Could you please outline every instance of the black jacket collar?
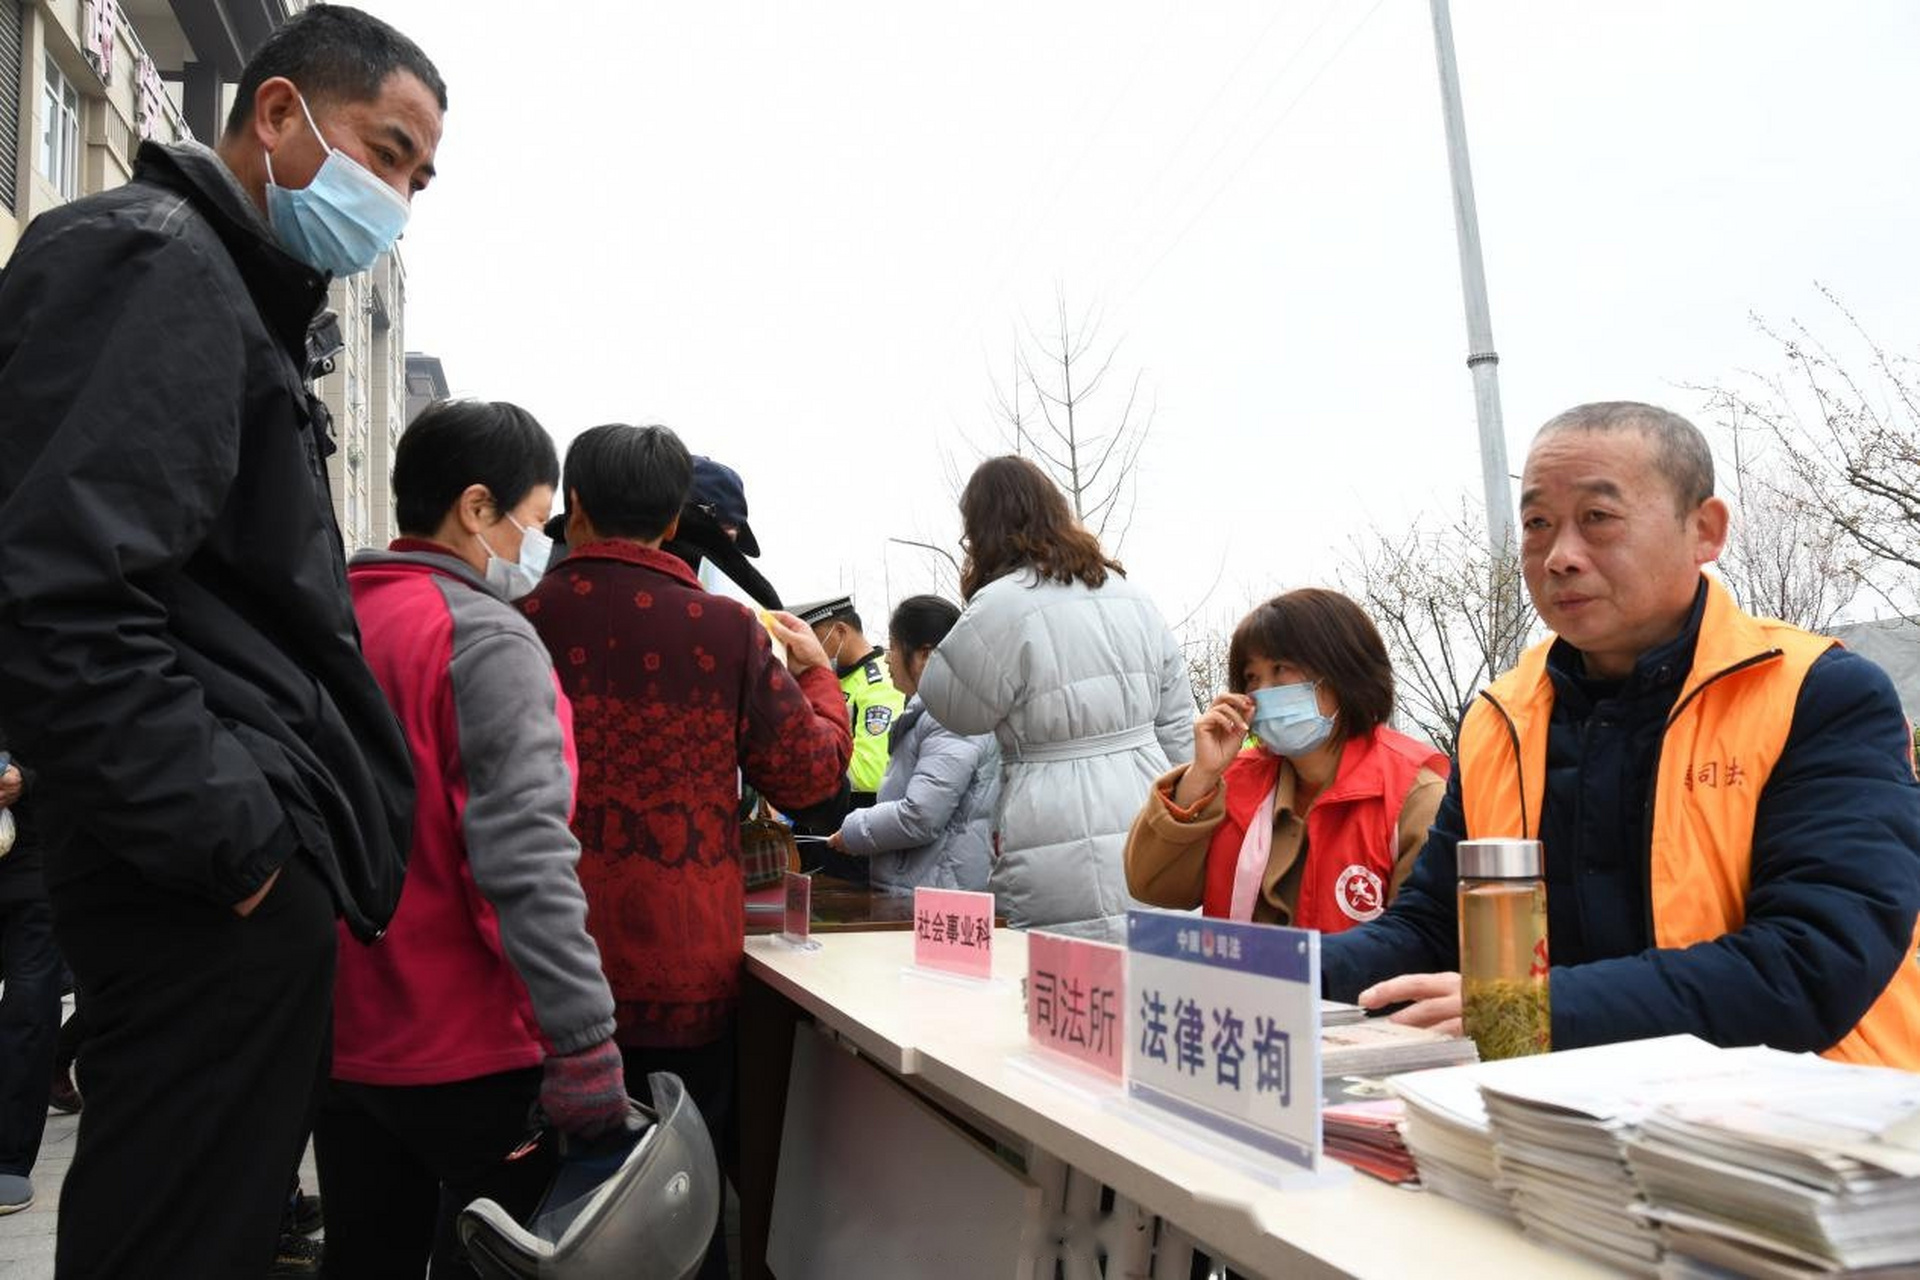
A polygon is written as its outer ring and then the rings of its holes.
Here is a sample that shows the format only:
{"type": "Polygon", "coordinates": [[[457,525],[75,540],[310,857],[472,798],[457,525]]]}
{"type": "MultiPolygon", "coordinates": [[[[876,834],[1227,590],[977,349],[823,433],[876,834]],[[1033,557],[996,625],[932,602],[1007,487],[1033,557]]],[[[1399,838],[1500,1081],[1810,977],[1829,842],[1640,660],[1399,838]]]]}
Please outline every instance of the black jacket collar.
{"type": "Polygon", "coordinates": [[[291,353],[304,373],[307,328],[325,301],[330,276],[291,256],[278,245],[266,220],[216,153],[193,141],[165,145],[144,141],[136,156],[135,181],[147,181],[185,196],[213,227],[235,263],[264,320],[291,353]]]}

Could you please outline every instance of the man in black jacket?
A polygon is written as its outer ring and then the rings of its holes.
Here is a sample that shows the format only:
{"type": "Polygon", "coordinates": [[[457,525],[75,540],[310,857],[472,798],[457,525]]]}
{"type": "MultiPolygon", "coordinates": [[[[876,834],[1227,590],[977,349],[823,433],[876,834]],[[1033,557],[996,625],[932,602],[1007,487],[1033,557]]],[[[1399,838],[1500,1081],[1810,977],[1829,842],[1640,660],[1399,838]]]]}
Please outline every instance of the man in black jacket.
{"type": "Polygon", "coordinates": [[[233,1276],[265,1274],[324,1056],[339,915],[357,939],[376,939],[396,908],[411,820],[412,784],[407,746],[360,652],[325,472],[329,425],[307,382],[306,334],[333,274],[365,270],[399,233],[412,195],[431,179],[446,97],[438,71],[406,37],[357,10],[316,4],[280,28],[248,65],[217,153],[193,143],[142,147],[131,184],[43,214],[26,232],[0,283],[0,722],[37,773],[35,798],[58,937],[88,1008],[87,1101],[59,1224],[59,1276],[233,1276]]]}

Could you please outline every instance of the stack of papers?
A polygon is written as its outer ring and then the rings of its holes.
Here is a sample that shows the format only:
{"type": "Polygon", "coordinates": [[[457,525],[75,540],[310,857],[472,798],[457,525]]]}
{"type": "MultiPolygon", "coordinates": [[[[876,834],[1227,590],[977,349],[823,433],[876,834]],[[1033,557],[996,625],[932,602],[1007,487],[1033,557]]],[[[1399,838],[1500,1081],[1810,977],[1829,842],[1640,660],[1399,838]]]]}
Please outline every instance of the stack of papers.
{"type": "Polygon", "coordinates": [[[1320,1048],[1322,1078],[1331,1081],[1345,1077],[1380,1077],[1478,1061],[1474,1042],[1462,1036],[1448,1036],[1433,1030],[1404,1025],[1377,1018],[1332,1027],[1323,1023],[1320,1048]]]}
{"type": "Polygon", "coordinates": [[[1501,1064],[1473,1064],[1399,1075],[1389,1082],[1405,1105],[1404,1137],[1425,1187],[1441,1195],[1510,1218],[1515,1214],[1507,1195],[1495,1187],[1496,1168],[1493,1141],[1475,1074],[1501,1064]]]}
{"type": "Polygon", "coordinates": [[[1391,1182],[1404,1183],[1415,1179],[1414,1163],[1399,1129],[1405,1107],[1392,1093],[1387,1076],[1478,1060],[1473,1041],[1364,1016],[1344,1023],[1328,1023],[1323,1002],[1321,1068],[1326,1105],[1322,1113],[1324,1147],[1328,1154],[1391,1182]]]}
{"type": "Polygon", "coordinates": [[[1657,1226],[1632,1212],[1640,1206],[1640,1192],[1626,1161],[1626,1143],[1647,1114],[1667,1097],[1723,1090],[1746,1073],[1746,1051],[1724,1051],[1691,1036],[1676,1036],[1504,1061],[1478,1075],[1496,1154],[1496,1185],[1508,1195],[1526,1232],[1549,1246],[1577,1251],[1629,1272],[1656,1273],[1664,1250],[1657,1226]]]}
{"type": "Polygon", "coordinates": [[[1406,1108],[1399,1098],[1379,1098],[1368,1100],[1335,1102],[1322,1109],[1323,1146],[1326,1153],[1369,1174],[1398,1185],[1417,1181],[1416,1165],[1401,1132],[1406,1108]]]}
{"type": "Polygon", "coordinates": [[[1357,1004],[1323,999],[1319,1002],[1321,1027],[1325,1028],[1341,1026],[1363,1021],[1367,1016],[1366,1010],[1357,1004]]]}
{"type": "Polygon", "coordinates": [[[1839,1064],[1804,1056],[1748,1049],[1746,1077],[1716,1092],[1672,1099],[1651,1110],[1627,1145],[1627,1157],[1649,1203],[1643,1212],[1672,1252],[1665,1273],[1675,1276],[1734,1274],[1787,1277],[1841,1275],[1920,1274],[1920,1074],[1839,1064]]]}

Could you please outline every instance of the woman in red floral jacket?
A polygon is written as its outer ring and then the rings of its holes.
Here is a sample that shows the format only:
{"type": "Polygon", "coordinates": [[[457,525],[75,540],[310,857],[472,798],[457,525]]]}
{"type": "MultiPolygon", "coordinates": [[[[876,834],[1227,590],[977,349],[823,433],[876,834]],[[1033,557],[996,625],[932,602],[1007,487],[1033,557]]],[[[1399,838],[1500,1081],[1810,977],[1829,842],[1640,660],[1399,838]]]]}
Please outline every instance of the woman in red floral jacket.
{"type": "MultiPolygon", "coordinates": [[[[651,1071],[679,1074],[721,1144],[731,1111],[733,1027],[746,924],[737,814],[741,776],[782,810],[818,803],[836,793],[852,749],[840,686],[810,628],[788,613],[769,614],[788,650],[785,666],[775,657],[762,622],[737,602],[707,593],[684,562],[658,548],[673,535],[691,483],[691,458],[667,428],[608,425],[588,431],[572,444],[565,463],[568,556],[521,605],[551,653],[562,687],[572,703],[580,771],[574,829],[583,848],[578,873],[589,902],[588,922],[616,1001],[616,1039],[624,1053],[629,1089],[642,1089],[651,1071]]],[[[701,1274],[726,1275],[724,1247],[715,1245],[701,1274]]]]}

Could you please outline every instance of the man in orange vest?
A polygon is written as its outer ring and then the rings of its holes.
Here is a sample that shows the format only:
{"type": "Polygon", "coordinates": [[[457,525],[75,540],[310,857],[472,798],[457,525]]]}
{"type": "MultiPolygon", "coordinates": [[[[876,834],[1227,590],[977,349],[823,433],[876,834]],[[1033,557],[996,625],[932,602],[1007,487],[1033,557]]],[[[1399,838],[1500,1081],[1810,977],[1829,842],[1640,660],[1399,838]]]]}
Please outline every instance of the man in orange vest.
{"type": "Polygon", "coordinates": [[[1547,884],[1553,1045],[1561,1049],[1686,1031],[1722,1045],[1756,1044],[1920,1071],[1920,962],[1916,958],[1916,917],[1920,915],[1920,788],[1912,773],[1906,723],[1891,683],[1879,667],[1828,639],[1742,613],[1723,585],[1700,572],[1723,548],[1730,511],[1713,493],[1712,457],[1702,434],[1684,418],[1647,404],[1584,404],[1551,420],[1534,439],[1524,471],[1520,509],[1522,562],[1530,597],[1554,634],[1477,697],[1464,714],[1450,786],[1414,871],[1381,919],[1322,942],[1325,994],[1376,1008],[1404,1004],[1396,1020],[1457,1030],[1460,1017],[1455,843],[1464,838],[1523,836],[1543,841],[1547,884]]]}

